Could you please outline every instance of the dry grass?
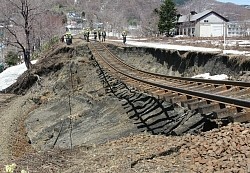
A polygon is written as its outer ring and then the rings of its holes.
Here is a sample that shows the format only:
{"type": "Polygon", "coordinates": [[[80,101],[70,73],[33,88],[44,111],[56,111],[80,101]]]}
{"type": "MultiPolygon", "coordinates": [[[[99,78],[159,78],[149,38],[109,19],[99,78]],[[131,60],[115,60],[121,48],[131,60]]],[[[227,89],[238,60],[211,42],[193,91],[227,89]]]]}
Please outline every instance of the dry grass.
{"type": "Polygon", "coordinates": [[[15,132],[11,138],[11,153],[14,158],[22,157],[23,155],[27,153],[31,153],[35,151],[29,143],[29,140],[27,136],[27,131],[26,131],[24,122],[27,117],[29,113],[36,109],[38,107],[37,105],[33,105],[31,109],[27,111],[24,115],[19,117],[14,123],[14,126],[19,130],[15,132]]]}
{"type": "Polygon", "coordinates": [[[249,63],[250,61],[250,57],[249,57],[242,55],[229,55],[228,58],[229,56],[229,61],[234,62],[236,64],[240,65],[240,66],[245,63],[249,63]]]}

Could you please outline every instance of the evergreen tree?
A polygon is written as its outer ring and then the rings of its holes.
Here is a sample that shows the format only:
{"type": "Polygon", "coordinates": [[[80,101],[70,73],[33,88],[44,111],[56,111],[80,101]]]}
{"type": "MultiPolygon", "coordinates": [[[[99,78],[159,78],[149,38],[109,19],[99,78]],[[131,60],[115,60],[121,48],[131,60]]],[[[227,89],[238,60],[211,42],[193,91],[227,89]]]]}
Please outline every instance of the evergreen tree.
{"type": "Polygon", "coordinates": [[[170,34],[171,28],[172,30],[175,26],[175,25],[177,18],[177,12],[175,4],[172,0],[165,0],[163,4],[161,6],[159,12],[158,10],[159,18],[158,28],[161,34],[165,32],[168,37],[170,34]]]}

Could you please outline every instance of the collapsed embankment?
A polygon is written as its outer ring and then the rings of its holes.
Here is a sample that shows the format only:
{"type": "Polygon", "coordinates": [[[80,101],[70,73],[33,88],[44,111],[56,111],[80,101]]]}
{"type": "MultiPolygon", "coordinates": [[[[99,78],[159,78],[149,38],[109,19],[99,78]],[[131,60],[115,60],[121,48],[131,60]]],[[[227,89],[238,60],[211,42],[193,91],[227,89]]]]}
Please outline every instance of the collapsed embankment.
{"type": "Polygon", "coordinates": [[[216,53],[198,52],[183,51],[173,50],[169,50],[153,48],[137,47],[121,47],[109,44],[109,47],[117,54],[127,63],[137,67],[143,70],[168,75],[180,76],[185,77],[189,77],[205,73],[210,73],[210,75],[225,74],[229,77],[230,80],[250,81],[250,57],[242,56],[238,55],[225,55],[216,53]]]}
{"type": "MultiPolygon", "coordinates": [[[[249,125],[232,124],[229,126],[196,135],[170,136],[164,136],[170,134],[196,133],[207,125],[211,126],[205,118],[198,114],[138,92],[132,91],[125,85],[116,80],[100,69],[96,63],[91,57],[91,53],[85,44],[81,45],[68,47],[64,45],[55,48],[54,53],[41,58],[30,73],[25,73],[9,91],[18,92],[18,88],[21,87],[19,93],[25,95],[10,103],[12,107],[21,108],[16,115],[21,120],[9,128],[20,136],[11,136],[12,140],[16,140],[16,145],[11,145],[13,153],[23,151],[25,143],[19,144],[25,140],[26,131],[19,128],[25,126],[29,137],[29,141],[34,148],[45,150],[49,148],[55,148],[45,152],[29,153],[16,160],[2,163],[0,158],[0,168],[4,168],[4,164],[15,163],[19,172],[23,169],[33,172],[87,172],[91,173],[102,172],[210,172],[247,172],[249,168],[250,150],[249,125]],[[39,74],[41,80],[27,80],[30,76],[35,76],[39,74]],[[165,135],[150,135],[146,133],[134,135],[142,131],[146,131],[155,134],[161,133],[165,135]],[[25,81],[29,81],[27,88],[25,81]],[[95,145],[99,143],[106,143],[101,145],[95,145]],[[66,149],[72,146],[72,150],[66,149]],[[60,64],[59,66],[52,64],[60,64]]],[[[113,49],[118,52],[122,58],[134,65],[150,71],[179,75],[185,75],[172,68],[167,68],[167,63],[158,63],[153,55],[145,52],[140,48],[128,48],[129,51],[125,51],[127,48],[117,48],[113,49]]],[[[8,107],[0,116],[13,116],[14,111],[8,107]]],[[[163,61],[167,58],[163,56],[163,61]]],[[[205,68],[200,65],[200,69],[205,68]]]]}
{"type": "MultiPolygon", "coordinates": [[[[177,135],[188,133],[197,133],[217,127],[217,124],[206,117],[194,111],[187,110],[183,108],[144,94],[139,92],[131,91],[129,87],[114,78],[98,67],[97,62],[95,62],[86,44],[81,44],[70,46],[60,45],[41,58],[31,71],[28,71],[19,78],[16,83],[6,90],[8,92],[26,95],[20,104],[32,104],[32,110],[27,110],[28,114],[23,115],[25,129],[29,138],[24,140],[38,150],[45,150],[53,148],[70,148],[76,146],[97,144],[143,132],[146,131],[152,134],[177,135]]],[[[211,74],[222,73],[226,74],[234,78],[239,78],[239,72],[247,70],[248,61],[240,63],[233,63],[235,60],[215,54],[208,54],[193,52],[182,52],[149,48],[127,47],[118,47],[113,45],[109,45],[113,51],[128,63],[133,65],[141,69],[168,75],[185,76],[191,76],[201,73],[210,72],[211,74]]],[[[14,148],[20,148],[17,143],[14,148]]]]}

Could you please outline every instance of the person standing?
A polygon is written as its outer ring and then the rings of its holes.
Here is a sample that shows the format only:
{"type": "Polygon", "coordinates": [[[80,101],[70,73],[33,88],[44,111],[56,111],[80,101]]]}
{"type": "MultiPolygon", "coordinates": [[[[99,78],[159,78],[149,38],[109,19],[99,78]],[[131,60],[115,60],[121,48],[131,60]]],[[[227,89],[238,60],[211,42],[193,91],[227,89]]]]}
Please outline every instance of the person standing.
{"type": "Polygon", "coordinates": [[[98,31],[98,38],[100,42],[101,40],[101,35],[102,33],[100,28],[98,31]]]}
{"type": "Polygon", "coordinates": [[[88,43],[89,41],[89,37],[90,33],[88,28],[86,31],[86,37],[88,43]]]}
{"type": "Polygon", "coordinates": [[[105,42],[106,35],[106,31],[104,29],[102,32],[102,42],[105,42]]]}
{"type": "Polygon", "coordinates": [[[127,34],[126,31],[123,31],[122,34],[123,40],[123,44],[127,43],[126,42],[126,38],[127,34]]]}
{"type": "Polygon", "coordinates": [[[72,44],[72,41],[73,37],[71,33],[70,32],[66,32],[65,37],[64,35],[67,46],[68,45],[72,44]]]}
{"type": "Polygon", "coordinates": [[[94,36],[94,40],[97,41],[97,32],[95,28],[93,32],[94,36]]]}
{"type": "Polygon", "coordinates": [[[83,31],[84,40],[87,40],[87,30],[85,28],[83,31]]]}

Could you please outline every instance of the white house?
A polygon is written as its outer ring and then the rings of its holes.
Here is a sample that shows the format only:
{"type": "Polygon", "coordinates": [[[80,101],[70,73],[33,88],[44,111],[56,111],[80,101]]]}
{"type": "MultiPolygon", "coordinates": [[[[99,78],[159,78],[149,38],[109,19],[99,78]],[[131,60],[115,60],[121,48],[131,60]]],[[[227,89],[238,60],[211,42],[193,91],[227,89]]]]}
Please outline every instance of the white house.
{"type": "Polygon", "coordinates": [[[224,33],[227,33],[226,28],[226,24],[229,20],[219,14],[215,12],[210,10],[206,10],[206,11],[199,13],[192,11],[190,14],[182,16],[179,17],[177,23],[177,30],[176,34],[179,35],[184,35],[200,37],[219,37],[224,35],[224,33]]]}

